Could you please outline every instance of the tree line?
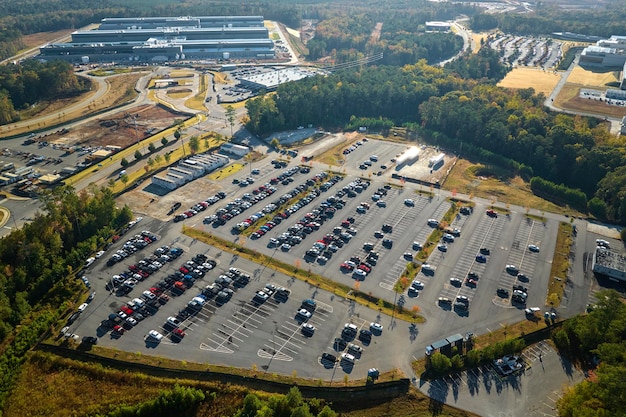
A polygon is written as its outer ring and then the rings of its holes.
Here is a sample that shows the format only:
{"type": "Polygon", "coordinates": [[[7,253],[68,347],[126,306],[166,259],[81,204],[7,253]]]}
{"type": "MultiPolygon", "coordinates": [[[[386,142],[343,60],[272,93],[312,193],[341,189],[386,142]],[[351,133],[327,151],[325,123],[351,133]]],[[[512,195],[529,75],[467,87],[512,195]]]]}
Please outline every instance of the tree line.
{"type": "Polygon", "coordinates": [[[87,91],[91,84],[86,80],[77,76],[69,63],[57,60],[44,63],[34,60],[27,60],[17,64],[0,66],[0,124],[10,123],[20,119],[16,110],[24,109],[41,101],[70,97],[87,91]]]}
{"type": "Polygon", "coordinates": [[[624,33],[624,21],[626,17],[626,4],[618,1],[613,1],[608,4],[586,9],[582,12],[578,10],[568,10],[545,2],[537,3],[534,11],[530,13],[511,13],[493,14],[483,13],[474,15],[470,19],[470,26],[477,31],[483,31],[495,29],[508,33],[531,35],[548,35],[554,32],[568,32],[606,37],[613,35],[620,35],[624,33]]]}
{"type": "Polygon", "coordinates": [[[587,416],[616,416],[624,414],[626,383],[626,306],[622,301],[619,294],[611,289],[598,294],[598,302],[587,315],[578,316],[566,321],[561,329],[554,333],[553,339],[560,351],[567,354],[574,360],[582,364],[585,369],[594,368],[596,363],[595,375],[566,390],[564,396],[556,403],[561,417],[587,416]]]}

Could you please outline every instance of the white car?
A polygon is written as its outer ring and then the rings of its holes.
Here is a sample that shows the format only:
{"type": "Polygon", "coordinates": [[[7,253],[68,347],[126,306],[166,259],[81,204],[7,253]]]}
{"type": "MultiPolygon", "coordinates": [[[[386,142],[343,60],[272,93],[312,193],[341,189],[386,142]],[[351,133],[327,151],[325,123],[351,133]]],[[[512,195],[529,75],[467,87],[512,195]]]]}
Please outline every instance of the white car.
{"type": "Polygon", "coordinates": [[[443,244],[440,244],[437,246],[439,251],[443,252],[447,252],[448,248],[447,245],[443,244]]]}
{"type": "Polygon", "coordinates": [[[158,342],[160,342],[163,338],[164,336],[159,332],[155,330],[150,330],[148,333],[148,338],[150,338],[155,340],[158,342]]]}
{"type": "Polygon", "coordinates": [[[359,277],[363,278],[367,276],[367,274],[364,270],[360,269],[355,269],[353,274],[358,277],[359,277]]]}
{"type": "Polygon", "coordinates": [[[532,252],[539,252],[540,250],[540,248],[536,245],[532,244],[528,246],[528,249],[532,252]]]}
{"type": "Polygon", "coordinates": [[[414,280],[411,284],[411,287],[417,289],[423,289],[425,284],[418,280],[414,280]]]}
{"type": "Polygon", "coordinates": [[[356,359],[354,355],[347,353],[342,353],[341,356],[341,360],[349,363],[354,364],[355,360],[356,359]]]}
{"type": "Polygon", "coordinates": [[[155,294],[151,292],[146,290],[145,292],[144,290],[142,294],[145,299],[150,300],[157,298],[155,294]]]}
{"type": "Polygon", "coordinates": [[[78,312],[82,312],[81,313],[88,307],[88,303],[85,303],[81,304],[78,308],[78,312]]]}
{"type": "Polygon", "coordinates": [[[167,323],[170,324],[172,326],[177,327],[181,324],[180,320],[175,317],[171,316],[169,318],[168,316],[167,323]]]}
{"type": "Polygon", "coordinates": [[[373,322],[370,324],[370,328],[374,331],[379,332],[379,333],[383,331],[383,326],[379,323],[373,322]]]}
{"type": "Polygon", "coordinates": [[[130,325],[132,326],[136,326],[138,322],[137,321],[135,318],[131,317],[127,317],[125,321],[130,325]]]}
{"type": "Polygon", "coordinates": [[[85,262],[85,267],[88,267],[94,263],[96,258],[92,257],[88,258],[85,262]]]}
{"type": "Polygon", "coordinates": [[[296,315],[299,317],[304,319],[307,320],[310,318],[311,318],[312,314],[311,312],[303,308],[301,309],[299,309],[296,315]]]}
{"type": "Polygon", "coordinates": [[[105,251],[101,250],[102,251],[97,252],[95,256],[97,258],[99,258],[105,254],[105,251]]]}
{"type": "Polygon", "coordinates": [[[306,335],[312,336],[314,333],[316,329],[314,326],[308,323],[303,323],[302,326],[302,332],[306,335]]]}

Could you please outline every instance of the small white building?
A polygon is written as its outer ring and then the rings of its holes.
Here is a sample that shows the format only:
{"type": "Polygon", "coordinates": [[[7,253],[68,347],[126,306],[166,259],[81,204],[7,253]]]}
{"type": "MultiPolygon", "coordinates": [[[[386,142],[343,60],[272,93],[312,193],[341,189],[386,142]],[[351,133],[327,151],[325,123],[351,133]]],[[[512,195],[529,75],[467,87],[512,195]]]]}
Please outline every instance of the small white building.
{"type": "Polygon", "coordinates": [[[220,148],[222,152],[228,153],[239,156],[244,156],[248,154],[249,152],[249,148],[244,146],[235,144],[230,142],[228,142],[223,144],[220,148]]]}
{"type": "Polygon", "coordinates": [[[152,184],[153,184],[171,191],[175,189],[179,186],[176,181],[170,178],[168,173],[166,176],[158,175],[153,176],[152,179],[152,184]]]}

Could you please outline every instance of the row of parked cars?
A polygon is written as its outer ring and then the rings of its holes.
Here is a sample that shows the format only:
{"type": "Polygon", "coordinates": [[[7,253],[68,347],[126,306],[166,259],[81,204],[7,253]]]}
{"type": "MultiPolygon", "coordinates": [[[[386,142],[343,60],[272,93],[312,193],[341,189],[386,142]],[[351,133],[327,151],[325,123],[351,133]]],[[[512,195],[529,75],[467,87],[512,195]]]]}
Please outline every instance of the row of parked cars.
{"type": "Polygon", "coordinates": [[[194,205],[188,210],[182,213],[177,214],[174,218],[174,222],[178,222],[194,216],[201,212],[205,210],[209,207],[217,203],[217,202],[226,198],[226,193],[222,192],[218,192],[213,196],[210,197],[205,200],[198,203],[194,205]]]}
{"type": "Polygon", "coordinates": [[[114,253],[109,259],[106,264],[107,266],[111,266],[121,261],[126,258],[130,255],[144,248],[148,245],[158,240],[158,236],[151,232],[146,230],[145,230],[140,233],[142,234],[137,234],[124,243],[123,247],[114,253]]]}
{"type": "MultiPolygon", "coordinates": [[[[322,172],[307,180],[306,184],[300,184],[292,191],[283,195],[280,199],[275,202],[276,209],[269,214],[276,211],[281,207],[298,196],[310,190],[307,194],[301,197],[290,206],[283,211],[275,215],[271,221],[258,228],[250,237],[257,240],[278,224],[312,202],[316,198],[320,195],[322,186],[318,188],[313,187],[315,184],[327,179],[328,175],[326,172],[322,172]]],[[[338,182],[341,178],[340,176],[333,176],[321,185],[328,184],[333,185],[338,182]]],[[[291,249],[291,245],[299,243],[305,236],[300,236],[300,241],[291,243],[283,243],[282,250],[287,251],[291,249]]],[[[327,208],[325,211],[326,215],[332,216],[336,208],[327,208]]],[[[271,241],[270,246],[275,245],[275,241],[271,241]]]]}
{"type": "Polygon", "coordinates": [[[355,364],[356,360],[360,359],[364,348],[353,341],[357,338],[365,345],[369,345],[373,335],[382,335],[383,327],[380,323],[372,322],[368,329],[359,329],[354,323],[346,323],[342,329],[341,336],[334,339],[333,348],[336,352],[341,352],[339,356],[326,352],[322,354],[322,365],[332,365],[339,360],[342,363],[351,366],[355,364]]]}

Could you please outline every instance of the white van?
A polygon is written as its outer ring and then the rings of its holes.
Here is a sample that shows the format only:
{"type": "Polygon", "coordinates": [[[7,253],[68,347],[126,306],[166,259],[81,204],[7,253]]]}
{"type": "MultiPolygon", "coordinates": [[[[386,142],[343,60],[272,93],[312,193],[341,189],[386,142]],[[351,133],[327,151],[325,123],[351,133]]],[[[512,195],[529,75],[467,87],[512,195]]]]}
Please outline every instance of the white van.
{"type": "Polygon", "coordinates": [[[353,354],[346,353],[342,353],[341,356],[341,360],[347,362],[351,364],[354,364],[355,362],[355,356],[351,355],[353,354]]]}
{"type": "Polygon", "coordinates": [[[138,307],[139,308],[143,308],[145,306],[145,302],[144,300],[137,298],[135,298],[131,301],[133,301],[134,305],[138,307]]]}

